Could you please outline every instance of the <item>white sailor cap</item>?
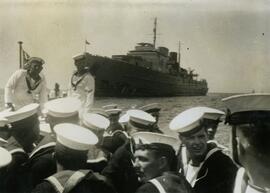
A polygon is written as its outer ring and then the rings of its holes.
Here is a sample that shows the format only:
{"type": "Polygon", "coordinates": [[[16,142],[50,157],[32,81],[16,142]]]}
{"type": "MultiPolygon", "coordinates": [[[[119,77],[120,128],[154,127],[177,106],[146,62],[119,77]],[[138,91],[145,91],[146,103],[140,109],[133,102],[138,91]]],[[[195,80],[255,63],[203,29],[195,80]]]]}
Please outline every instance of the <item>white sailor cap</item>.
{"type": "Polygon", "coordinates": [[[57,138],[57,142],[63,145],[64,146],[74,150],[83,151],[87,151],[91,145],[94,145],[98,143],[98,139],[96,135],[91,131],[90,130],[80,126],[74,124],[66,123],[63,123],[55,125],[54,130],[56,133],[57,138]]]}
{"type": "Polygon", "coordinates": [[[76,60],[84,59],[86,55],[86,53],[82,53],[78,54],[72,57],[75,61],[76,60]]]}
{"type": "Polygon", "coordinates": [[[155,123],[155,121],[156,121],[154,117],[148,113],[141,110],[135,109],[130,109],[132,110],[128,110],[127,113],[129,116],[129,122],[133,123],[137,123],[145,126],[149,126],[155,123]]]}
{"type": "Polygon", "coordinates": [[[3,117],[0,116],[0,128],[5,127],[7,125],[8,125],[9,122],[7,118],[3,117]]]}
{"type": "Polygon", "coordinates": [[[117,104],[108,104],[110,105],[105,105],[101,107],[106,110],[111,109],[116,109],[118,107],[117,104]]]}
{"type": "Polygon", "coordinates": [[[118,115],[122,112],[122,109],[115,108],[113,109],[109,109],[105,110],[106,114],[107,112],[109,116],[118,115]]]}
{"type": "Polygon", "coordinates": [[[105,117],[105,118],[109,118],[109,115],[104,109],[100,108],[91,108],[89,111],[89,113],[93,113],[101,115],[105,117]]]}
{"type": "Polygon", "coordinates": [[[222,116],[226,114],[224,112],[217,109],[206,107],[195,107],[192,109],[196,110],[201,111],[204,113],[203,118],[206,119],[215,120],[215,121],[220,119],[221,115],[222,116]]]}
{"type": "Polygon", "coordinates": [[[45,108],[44,112],[47,114],[52,116],[55,117],[63,118],[72,116],[77,114],[79,110],[81,107],[81,101],[78,99],[74,97],[63,97],[65,98],[60,98],[49,101],[44,104],[44,108],[45,108]]]}
{"type": "Polygon", "coordinates": [[[192,131],[196,128],[201,125],[201,120],[203,119],[204,113],[204,112],[197,108],[191,108],[184,111],[178,115],[170,122],[169,127],[172,130],[182,134],[183,133],[188,133],[192,131]]]}
{"type": "Polygon", "coordinates": [[[121,115],[118,121],[120,124],[127,124],[129,120],[129,115],[127,113],[123,113],[125,114],[121,115]]]}
{"type": "Polygon", "coordinates": [[[241,124],[248,123],[260,120],[268,121],[269,123],[270,117],[270,93],[253,93],[251,94],[236,95],[222,99],[229,111],[229,113],[227,113],[227,122],[231,123],[232,124],[241,124]]]}
{"type": "Polygon", "coordinates": [[[10,152],[5,149],[1,147],[0,148],[0,168],[2,168],[6,166],[11,163],[12,159],[12,157],[10,153],[10,152]]]}
{"type": "Polygon", "coordinates": [[[148,113],[159,112],[161,108],[160,104],[158,103],[150,103],[152,104],[148,104],[141,107],[139,109],[144,111],[148,113]]]}
{"type": "Polygon", "coordinates": [[[35,103],[31,103],[31,104],[23,106],[23,107],[15,111],[3,111],[0,113],[2,117],[6,118],[10,124],[11,123],[16,122],[27,118],[37,113],[39,106],[39,104],[35,103]]]}
{"type": "Polygon", "coordinates": [[[158,143],[170,145],[172,147],[176,150],[179,149],[180,143],[180,142],[177,138],[167,135],[158,133],[148,132],[138,132],[134,133],[130,136],[134,139],[136,145],[137,144],[147,144],[158,143]]]}
{"type": "Polygon", "coordinates": [[[43,59],[39,57],[30,57],[27,62],[27,63],[31,64],[30,63],[34,62],[38,62],[42,64],[44,64],[45,63],[43,59]]]}
{"type": "Polygon", "coordinates": [[[105,130],[109,127],[110,123],[109,119],[108,119],[101,115],[93,113],[86,113],[83,115],[83,119],[82,121],[84,125],[90,129],[99,130],[105,130]]]}

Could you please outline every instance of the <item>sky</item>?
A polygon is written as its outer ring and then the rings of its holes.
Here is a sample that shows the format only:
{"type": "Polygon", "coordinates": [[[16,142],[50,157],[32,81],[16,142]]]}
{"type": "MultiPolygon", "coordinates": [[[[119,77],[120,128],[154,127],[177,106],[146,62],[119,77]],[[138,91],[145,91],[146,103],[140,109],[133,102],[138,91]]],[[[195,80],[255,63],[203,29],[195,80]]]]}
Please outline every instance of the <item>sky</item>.
{"type": "Polygon", "coordinates": [[[157,17],[157,46],[166,46],[172,51],[178,51],[178,42],[181,41],[181,67],[195,70],[199,75],[199,79],[207,79],[209,92],[250,92],[254,90],[258,92],[270,92],[270,53],[270,1],[266,0],[142,0],[69,0],[0,0],[0,88],[4,87],[11,74],[19,68],[19,50],[18,41],[23,41],[23,48],[32,56],[39,56],[45,60],[44,71],[49,88],[53,88],[56,81],[60,84],[61,88],[66,89],[69,83],[71,75],[75,69],[72,57],[84,51],[84,44],[86,39],[90,44],[86,50],[92,54],[110,57],[116,54],[125,54],[140,42],[152,42],[154,17],[157,17]]]}

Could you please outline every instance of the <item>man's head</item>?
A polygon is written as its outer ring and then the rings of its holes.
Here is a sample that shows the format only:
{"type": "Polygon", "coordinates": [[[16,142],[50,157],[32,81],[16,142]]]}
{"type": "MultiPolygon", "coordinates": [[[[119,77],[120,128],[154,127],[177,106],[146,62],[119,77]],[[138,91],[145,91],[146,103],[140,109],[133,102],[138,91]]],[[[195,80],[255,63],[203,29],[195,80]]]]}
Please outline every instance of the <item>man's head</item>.
{"type": "Polygon", "coordinates": [[[183,144],[187,147],[188,152],[193,162],[199,162],[203,161],[207,153],[207,146],[208,136],[205,125],[203,123],[204,112],[197,108],[192,108],[185,111],[184,111],[178,115],[171,121],[169,126],[171,130],[178,132],[179,136],[179,138],[183,144]]]}
{"type": "Polygon", "coordinates": [[[131,135],[134,133],[144,131],[151,131],[153,130],[153,126],[156,120],[155,119],[153,116],[141,110],[133,109],[132,110],[128,110],[127,113],[128,117],[127,132],[131,135]]]}
{"type": "Polygon", "coordinates": [[[269,183],[270,175],[270,139],[270,94],[247,94],[245,95],[239,95],[230,97],[223,99],[230,113],[227,114],[227,121],[232,127],[232,139],[233,157],[236,162],[244,167],[247,173],[251,183],[256,186],[263,188],[270,188],[270,181],[269,183]]]}
{"type": "Polygon", "coordinates": [[[160,104],[156,103],[150,103],[152,104],[145,105],[139,108],[139,109],[144,111],[150,114],[156,119],[156,123],[158,122],[159,118],[159,113],[161,109],[161,108],[160,104]]]}
{"type": "Polygon", "coordinates": [[[78,124],[79,122],[79,117],[78,113],[81,107],[81,103],[79,99],[71,97],[67,97],[63,98],[60,98],[52,100],[49,101],[45,103],[43,112],[46,116],[47,122],[49,123],[51,128],[53,128],[56,124],[63,123],[69,123],[78,124]]]}
{"type": "Polygon", "coordinates": [[[120,115],[122,111],[122,109],[114,108],[112,109],[106,109],[105,112],[108,113],[111,124],[115,124],[118,123],[116,124],[120,123],[118,122],[120,115]]]}
{"type": "Polygon", "coordinates": [[[207,132],[209,140],[213,140],[215,136],[219,122],[220,122],[222,116],[226,115],[225,114],[224,112],[217,109],[206,107],[195,107],[194,110],[202,111],[204,113],[203,116],[202,123],[204,126],[207,132]]]}
{"type": "Polygon", "coordinates": [[[92,74],[93,76],[95,73],[96,67],[92,64],[90,64],[86,61],[88,61],[88,55],[90,55],[89,53],[85,52],[86,53],[82,53],[77,55],[73,57],[75,66],[76,66],[77,70],[77,72],[80,74],[84,74],[82,73],[88,72],[92,74]]]}
{"type": "Polygon", "coordinates": [[[28,70],[28,73],[32,76],[36,76],[41,72],[43,68],[43,64],[45,63],[43,59],[38,57],[31,57],[25,65],[24,68],[28,70]]]}
{"type": "Polygon", "coordinates": [[[98,138],[100,142],[102,141],[105,130],[109,127],[110,123],[109,119],[99,114],[93,113],[86,113],[83,115],[82,122],[83,126],[87,128],[93,132],[98,138]]]}
{"type": "Polygon", "coordinates": [[[34,103],[27,105],[15,111],[5,113],[5,118],[9,121],[11,126],[10,130],[11,134],[18,142],[24,149],[27,153],[28,152],[32,151],[33,145],[33,144],[39,137],[40,130],[39,125],[38,114],[37,114],[39,106],[38,104],[34,103]]]}
{"type": "Polygon", "coordinates": [[[177,144],[177,139],[170,136],[148,132],[138,132],[132,136],[136,144],[134,156],[135,160],[134,166],[140,182],[146,182],[156,177],[161,176],[164,172],[173,171],[175,168],[175,162],[176,158],[175,151],[173,145],[177,144]]]}
{"type": "Polygon", "coordinates": [[[195,160],[203,161],[207,152],[208,148],[207,147],[208,135],[205,129],[203,128],[202,128],[195,131],[192,133],[187,134],[183,134],[179,133],[179,138],[186,147],[192,160],[197,159],[195,160]]]}
{"type": "Polygon", "coordinates": [[[73,124],[65,123],[61,123],[63,124],[59,124],[54,127],[54,131],[56,132],[57,140],[55,151],[55,156],[57,161],[64,169],[68,170],[76,170],[80,169],[84,166],[85,166],[87,159],[87,154],[91,146],[96,144],[98,143],[98,139],[96,135],[94,133],[87,129],[83,127],[73,124]]]}

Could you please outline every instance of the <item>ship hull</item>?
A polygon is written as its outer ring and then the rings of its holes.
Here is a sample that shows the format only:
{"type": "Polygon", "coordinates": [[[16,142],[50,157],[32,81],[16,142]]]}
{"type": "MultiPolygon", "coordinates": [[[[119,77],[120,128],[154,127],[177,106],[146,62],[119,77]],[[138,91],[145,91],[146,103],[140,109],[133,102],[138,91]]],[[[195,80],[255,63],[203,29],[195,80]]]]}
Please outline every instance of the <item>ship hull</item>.
{"type": "Polygon", "coordinates": [[[95,96],[110,97],[150,97],[185,96],[197,96],[206,95],[208,90],[206,81],[198,81],[168,74],[151,70],[143,67],[138,66],[122,61],[104,57],[91,55],[87,60],[88,66],[93,67],[94,65],[95,73],[95,96]]]}

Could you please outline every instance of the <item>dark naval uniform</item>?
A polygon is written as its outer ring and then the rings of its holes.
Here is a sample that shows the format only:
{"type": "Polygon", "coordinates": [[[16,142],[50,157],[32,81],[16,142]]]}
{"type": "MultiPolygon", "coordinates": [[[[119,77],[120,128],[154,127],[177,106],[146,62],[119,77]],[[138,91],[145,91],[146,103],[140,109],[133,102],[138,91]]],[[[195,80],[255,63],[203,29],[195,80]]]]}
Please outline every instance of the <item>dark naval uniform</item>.
{"type": "Polygon", "coordinates": [[[133,155],[131,151],[131,146],[129,141],[116,150],[108,164],[104,169],[101,174],[107,177],[107,178],[111,180],[112,183],[115,187],[118,193],[134,193],[139,186],[140,184],[134,168],[132,163],[133,155]]]}
{"type": "Polygon", "coordinates": [[[200,169],[197,176],[196,181],[193,187],[196,193],[231,193],[233,190],[234,185],[234,181],[237,171],[237,167],[230,158],[223,153],[220,149],[216,148],[213,149],[208,152],[209,157],[205,160],[200,169]],[[209,154],[210,151],[212,151],[213,152],[209,154]]]}
{"type": "Polygon", "coordinates": [[[186,180],[185,177],[180,174],[176,174],[169,172],[165,172],[163,175],[156,178],[150,180],[146,183],[141,186],[136,192],[137,193],[194,193],[191,186],[190,185],[186,180]]]}
{"type": "Polygon", "coordinates": [[[120,147],[127,142],[128,138],[129,138],[127,133],[125,131],[117,130],[109,134],[104,136],[103,139],[101,146],[105,149],[111,153],[113,153],[120,147]]]}
{"type": "Polygon", "coordinates": [[[34,187],[38,184],[44,179],[53,174],[57,171],[56,161],[54,157],[55,147],[56,144],[55,139],[52,135],[48,134],[40,142],[35,148],[30,155],[29,161],[27,162],[27,166],[29,169],[29,177],[32,183],[33,188],[34,187]]]}
{"type": "Polygon", "coordinates": [[[70,170],[64,170],[53,175],[44,180],[43,183],[39,184],[32,192],[33,193],[113,193],[115,192],[113,188],[108,182],[105,177],[91,171],[87,170],[72,171],[70,170]]]}
{"type": "Polygon", "coordinates": [[[27,190],[27,182],[25,177],[24,179],[24,177],[27,172],[24,166],[23,165],[27,162],[28,158],[27,154],[22,147],[15,139],[14,137],[10,137],[6,142],[2,140],[0,142],[0,146],[4,148],[8,151],[9,151],[12,157],[12,160],[8,168],[8,174],[6,178],[7,187],[7,191],[10,192],[23,192],[26,188],[27,190]]]}
{"type": "Polygon", "coordinates": [[[104,151],[103,150],[99,145],[97,145],[90,147],[90,148],[87,155],[88,159],[87,160],[86,167],[82,169],[89,169],[95,172],[100,172],[104,169],[108,162],[109,156],[109,154],[104,151]]]}

